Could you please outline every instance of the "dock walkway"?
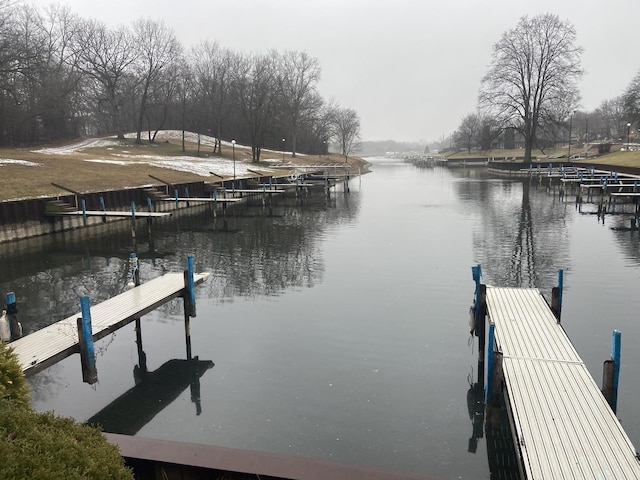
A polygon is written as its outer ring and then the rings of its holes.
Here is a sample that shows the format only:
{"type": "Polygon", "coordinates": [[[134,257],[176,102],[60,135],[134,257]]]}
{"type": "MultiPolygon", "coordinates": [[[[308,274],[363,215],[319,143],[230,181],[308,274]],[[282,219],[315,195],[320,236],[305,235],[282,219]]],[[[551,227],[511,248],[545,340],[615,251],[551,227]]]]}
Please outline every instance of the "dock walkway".
{"type": "Polygon", "coordinates": [[[640,467],[634,447],[608,403],[544,298],[537,289],[503,288],[486,286],[486,308],[489,324],[494,324],[495,340],[493,351],[501,354],[501,367],[506,407],[508,411],[523,478],[530,479],[640,479],[640,467]]]}
{"type": "MultiPolygon", "coordinates": [[[[177,297],[182,295],[185,290],[184,273],[168,273],[160,277],[156,278],[91,307],[91,320],[93,339],[98,340],[149,312],[177,297]]],[[[77,313],[69,317],[23,337],[12,342],[11,347],[17,355],[24,374],[28,377],[79,351],[79,344],[77,320],[83,314],[77,313]]],[[[200,284],[208,277],[208,273],[194,274],[194,284],[200,284]]]]}

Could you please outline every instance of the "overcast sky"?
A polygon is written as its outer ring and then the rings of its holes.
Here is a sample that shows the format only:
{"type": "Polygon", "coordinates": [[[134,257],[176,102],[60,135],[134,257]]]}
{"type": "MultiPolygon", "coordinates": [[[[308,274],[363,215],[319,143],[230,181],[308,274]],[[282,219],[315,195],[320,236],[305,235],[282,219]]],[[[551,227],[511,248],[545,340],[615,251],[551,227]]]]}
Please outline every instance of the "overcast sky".
{"type": "MultiPolygon", "coordinates": [[[[161,19],[173,29],[185,48],[207,39],[218,41],[222,46],[244,52],[261,52],[269,49],[305,51],[319,60],[323,74],[318,88],[324,99],[335,99],[340,106],[355,109],[360,116],[362,140],[436,140],[447,136],[457,128],[462,118],[475,110],[478,87],[489,63],[492,46],[505,31],[514,27],[522,16],[552,13],[572,23],[577,31],[577,43],[584,48],[582,63],[586,73],[580,85],[582,109],[593,110],[603,101],[620,95],[640,69],[640,2],[633,0],[436,0],[59,0],[81,16],[99,19],[112,26],[131,23],[139,18],[161,19]]],[[[51,1],[33,0],[36,5],[47,5],[51,1]]]]}

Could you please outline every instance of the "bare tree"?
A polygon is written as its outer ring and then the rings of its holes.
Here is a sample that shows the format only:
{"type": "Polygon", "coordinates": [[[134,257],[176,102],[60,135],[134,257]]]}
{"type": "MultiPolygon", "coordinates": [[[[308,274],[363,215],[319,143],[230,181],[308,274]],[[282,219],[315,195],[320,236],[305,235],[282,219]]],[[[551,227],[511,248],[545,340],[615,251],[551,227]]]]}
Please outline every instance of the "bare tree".
{"type": "Polygon", "coordinates": [[[483,79],[479,95],[479,105],[491,116],[499,119],[503,127],[513,127],[523,135],[525,150],[525,162],[530,164],[532,151],[539,125],[547,121],[553,123],[560,116],[566,117],[577,105],[579,96],[576,84],[583,72],[580,66],[582,48],[575,46],[576,36],[574,27],[568,22],[561,21],[557,15],[543,14],[530,18],[524,15],[514,29],[507,31],[494,46],[489,70],[483,79]]]}
{"type": "Polygon", "coordinates": [[[455,134],[455,140],[457,145],[465,149],[470,153],[472,148],[475,148],[479,143],[482,126],[482,119],[477,113],[471,113],[463,118],[455,134]]]}
{"type": "Polygon", "coordinates": [[[104,24],[95,20],[81,21],[78,31],[76,45],[79,67],[88,79],[88,88],[89,102],[93,109],[93,114],[104,119],[106,130],[117,134],[118,138],[124,138],[123,123],[121,118],[122,108],[125,97],[132,94],[125,89],[125,78],[131,66],[136,59],[136,50],[132,44],[132,38],[130,30],[124,27],[113,30],[109,30],[104,24]]]}
{"type": "Polygon", "coordinates": [[[349,155],[354,149],[358,147],[360,138],[360,120],[356,111],[351,109],[343,108],[338,108],[335,114],[335,136],[340,146],[342,155],[345,155],[345,163],[347,160],[349,155]]]}
{"type": "Polygon", "coordinates": [[[309,56],[306,52],[286,51],[281,55],[273,55],[278,61],[278,71],[277,80],[283,119],[290,141],[292,156],[296,157],[298,129],[303,121],[309,120],[322,104],[321,98],[316,94],[316,85],[320,78],[320,67],[317,59],[309,56]]]}
{"type": "Polygon", "coordinates": [[[626,134],[626,123],[628,123],[625,105],[625,96],[621,95],[613,99],[603,101],[595,112],[601,119],[602,125],[598,131],[597,125],[592,125],[595,134],[604,139],[620,138],[626,134]]]}
{"type": "Polygon", "coordinates": [[[148,103],[153,89],[162,86],[162,81],[158,84],[164,70],[168,70],[173,62],[176,62],[181,55],[182,48],[173,31],[162,22],[142,18],[134,23],[135,45],[139,53],[137,64],[138,74],[140,85],[137,120],[137,130],[136,143],[141,143],[141,133],[148,103]]]}
{"type": "Polygon", "coordinates": [[[230,50],[222,48],[215,42],[206,41],[193,48],[190,54],[190,63],[193,71],[195,91],[200,100],[198,107],[205,112],[205,120],[209,126],[213,127],[213,132],[216,139],[213,153],[221,153],[220,142],[222,135],[222,125],[230,110],[231,79],[239,57],[230,50]]]}
{"type": "Polygon", "coordinates": [[[264,145],[266,133],[273,120],[275,96],[274,75],[274,65],[271,58],[265,55],[255,55],[243,58],[239,63],[234,78],[234,94],[242,122],[252,149],[252,162],[259,162],[261,151],[264,145]]]}

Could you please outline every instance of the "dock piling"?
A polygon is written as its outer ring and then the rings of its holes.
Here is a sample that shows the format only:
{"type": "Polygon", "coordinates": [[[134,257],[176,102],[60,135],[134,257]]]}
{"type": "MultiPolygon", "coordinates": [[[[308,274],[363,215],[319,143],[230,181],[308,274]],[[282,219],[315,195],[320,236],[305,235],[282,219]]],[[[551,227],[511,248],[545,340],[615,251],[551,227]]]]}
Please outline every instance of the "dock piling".
{"type": "Polygon", "coordinates": [[[559,268],[558,273],[558,283],[557,287],[552,287],[552,297],[551,308],[559,324],[561,320],[562,301],[563,291],[563,270],[559,268]]]}
{"type": "Polygon", "coordinates": [[[97,383],[97,374],[95,352],[92,331],[90,307],[89,298],[85,296],[80,298],[81,310],[81,317],[77,318],[77,322],[81,360],[83,381],[90,384],[97,383]]]}
{"type": "Polygon", "coordinates": [[[22,336],[22,327],[18,320],[18,315],[17,317],[18,310],[17,305],[16,296],[14,292],[8,292],[5,297],[6,303],[6,314],[9,325],[10,337],[10,342],[22,336]]]}

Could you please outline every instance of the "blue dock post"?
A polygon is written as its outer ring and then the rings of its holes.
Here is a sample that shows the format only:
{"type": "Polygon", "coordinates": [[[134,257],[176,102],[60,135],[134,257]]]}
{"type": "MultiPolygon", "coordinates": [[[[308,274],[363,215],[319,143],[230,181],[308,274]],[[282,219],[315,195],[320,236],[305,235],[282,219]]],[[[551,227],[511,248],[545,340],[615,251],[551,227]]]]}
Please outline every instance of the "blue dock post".
{"type": "Polygon", "coordinates": [[[135,202],[133,201],[131,201],[131,209],[132,219],[132,223],[135,223],[136,218],[135,217],[136,213],[135,202]]]}
{"type": "Polygon", "coordinates": [[[196,316],[196,299],[195,294],[194,271],[194,261],[193,256],[189,255],[187,258],[187,268],[185,272],[185,298],[189,297],[188,298],[189,308],[189,316],[194,317],[196,316]]]}
{"type": "Polygon", "coordinates": [[[617,330],[614,330],[612,336],[612,352],[611,356],[613,361],[613,378],[612,387],[611,406],[614,413],[616,412],[617,408],[618,389],[621,357],[621,332],[617,330]]]}
{"type": "Polygon", "coordinates": [[[195,292],[193,256],[187,256],[187,268],[184,272],[185,288],[183,292],[185,328],[185,334],[186,352],[188,360],[192,358],[190,327],[190,317],[195,317],[196,315],[195,292]]]}
{"type": "Polygon", "coordinates": [[[99,199],[100,206],[101,210],[105,213],[102,218],[103,219],[103,223],[106,223],[107,219],[106,214],[106,208],[105,202],[103,197],[101,196],[99,199]]]}
{"type": "Polygon", "coordinates": [[[178,195],[178,189],[174,189],[174,193],[175,203],[176,208],[178,208],[179,201],[178,200],[179,196],[178,195]]]}
{"type": "Polygon", "coordinates": [[[558,322],[560,324],[562,307],[563,289],[563,270],[559,268],[558,273],[558,286],[552,289],[552,297],[551,308],[558,322]]]}
{"type": "Polygon", "coordinates": [[[147,197],[147,201],[148,211],[151,212],[153,211],[153,207],[151,198],[149,197],[147,197]]]}
{"type": "Polygon", "coordinates": [[[472,267],[472,276],[475,283],[475,290],[473,307],[474,319],[474,324],[472,328],[470,326],[470,334],[475,332],[478,336],[478,331],[480,311],[480,302],[481,304],[480,295],[480,289],[481,285],[480,282],[482,274],[481,266],[477,265],[472,267]]]}
{"type": "Polygon", "coordinates": [[[10,341],[20,338],[22,335],[22,327],[18,320],[18,310],[17,305],[16,296],[14,292],[8,292],[5,297],[6,305],[6,310],[7,320],[9,324],[10,337],[10,341]]]}
{"type": "Polygon", "coordinates": [[[486,361],[486,373],[485,402],[488,402],[491,392],[493,386],[494,368],[494,354],[495,332],[495,326],[492,322],[489,326],[489,332],[487,344],[486,361]]]}
{"type": "Polygon", "coordinates": [[[612,347],[611,358],[605,361],[603,367],[603,381],[602,392],[614,413],[616,413],[617,407],[618,390],[621,359],[621,332],[614,329],[612,337],[612,347]]]}
{"type": "Polygon", "coordinates": [[[486,285],[480,283],[482,274],[481,265],[472,266],[472,274],[476,285],[472,309],[473,318],[470,321],[470,334],[474,335],[478,337],[478,382],[484,387],[485,377],[485,357],[486,323],[485,319],[486,285]]]}
{"type": "Polygon", "coordinates": [[[82,369],[83,381],[90,384],[97,383],[97,374],[95,352],[92,331],[90,307],[89,298],[85,296],[80,298],[81,310],[81,317],[77,319],[80,352],[82,369]]]}
{"type": "Polygon", "coordinates": [[[86,206],[86,202],[84,198],[82,199],[81,200],[81,205],[83,221],[83,225],[86,226],[87,224],[86,206]]]}

